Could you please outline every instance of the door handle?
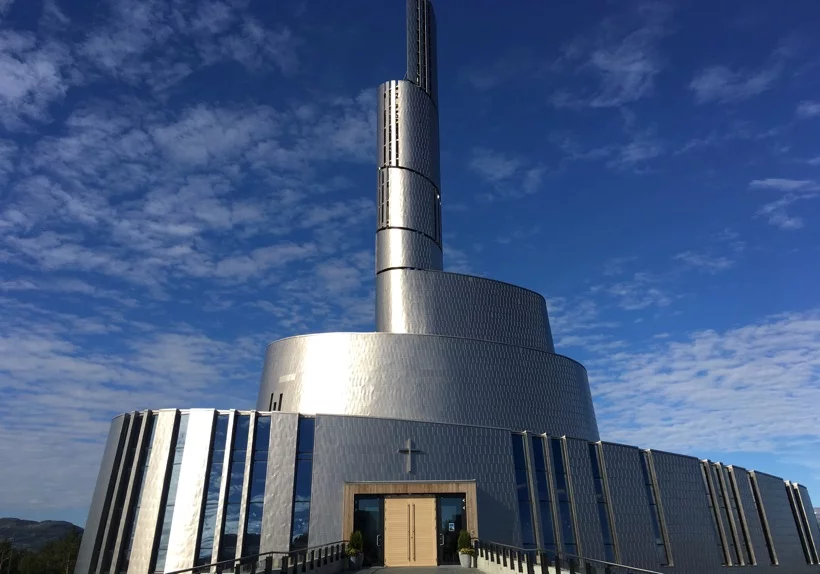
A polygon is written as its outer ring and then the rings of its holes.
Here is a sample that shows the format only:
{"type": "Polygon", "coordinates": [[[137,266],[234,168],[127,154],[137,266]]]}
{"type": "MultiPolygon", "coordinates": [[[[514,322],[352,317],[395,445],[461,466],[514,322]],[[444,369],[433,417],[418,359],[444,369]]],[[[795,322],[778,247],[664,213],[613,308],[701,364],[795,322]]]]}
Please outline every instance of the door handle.
{"type": "Polygon", "coordinates": [[[379,547],[381,546],[381,535],[377,535],[376,538],[376,546],[379,547]]]}
{"type": "Polygon", "coordinates": [[[444,534],[440,534],[440,546],[444,546],[444,534]]]}

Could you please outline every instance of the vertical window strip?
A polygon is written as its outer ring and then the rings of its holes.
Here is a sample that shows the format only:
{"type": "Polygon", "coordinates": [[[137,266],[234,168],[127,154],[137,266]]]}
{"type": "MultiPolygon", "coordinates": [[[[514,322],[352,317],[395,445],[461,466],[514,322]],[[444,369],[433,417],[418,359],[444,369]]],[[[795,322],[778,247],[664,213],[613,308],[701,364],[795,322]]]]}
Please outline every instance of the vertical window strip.
{"type": "Polygon", "coordinates": [[[294,482],[294,493],[290,545],[292,551],[307,548],[309,536],[309,526],[312,480],[312,466],[315,425],[315,419],[308,417],[300,417],[297,432],[296,467],[294,482]]]}
{"type": "MultiPolygon", "coordinates": [[[[133,417],[128,436],[120,472],[120,484],[112,509],[108,536],[102,554],[102,560],[99,571],[107,573],[110,569],[117,540],[118,526],[122,520],[127,490],[127,481],[131,471],[138,444],[140,432],[144,417],[143,413],[136,413],[133,417]]],[[[92,571],[95,566],[92,562],[92,571]]]]}
{"type": "Polygon", "coordinates": [[[730,498],[728,494],[724,477],[722,464],[717,463],[712,463],[710,466],[721,510],[721,514],[724,521],[724,527],[735,564],[740,565],[744,565],[744,561],[740,546],[740,542],[738,538],[737,530],[730,498]]]}
{"type": "Polygon", "coordinates": [[[725,481],[732,505],[732,509],[744,552],[745,563],[748,565],[756,565],[757,563],[742,502],[738,488],[734,469],[730,467],[723,467],[725,481]]]}
{"type": "Polygon", "coordinates": [[[116,504],[112,504],[118,477],[122,475],[122,465],[126,448],[125,442],[131,431],[132,427],[135,422],[131,414],[126,414],[118,436],[117,445],[112,466],[112,471],[109,475],[109,481],[101,513],[90,563],[90,570],[95,571],[101,552],[105,553],[102,546],[108,522],[113,522],[113,514],[116,510],[116,504]]]}
{"type": "Polygon", "coordinates": [[[640,456],[641,470],[645,486],[645,490],[648,504],[650,509],[650,515],[653,532],[655,539],[656,554],[661,566],[671,565],[671,558],[668,549],[668,544],[661,523],[661,516],[659,504],[659,499],[654,476],[651,467],[650,453],[646,451],[641,451],[640,456]]]}
{"type": "Polygon", "coordinates": [[[258,416],[256,421],[249,486],[249,492],[246,510],[245,533],[243,540],[242,556],[252,556],[259,553],[262,530],[262,519],[263,515],[269,441],[270,439],[271,420],[270,416],[258,416]]]}
{"type": "Polygon", "coordinates": [[[786,481],[785,486],[786,491],[791,510],[803,551],[807,564],[813,564],[814,562],[810,547],[800,514],[799,501],[796,497],[796,493],[790,482],[786,481]]]}
{"type": "Polygon", "coordinates": [[[516,496],[520,519],[522,547],[526,549],[532,549],[536,547],[533,527],[532,498],[530,491],[526,452],[525,435],[514,433],[512,437],[512,446],[514,462],[514,471],[516,487],[516,496]]]}
{"type": "Polygon", "coordinates": [[[603,545],[605,550],[605,560],[612,563],[617,562],[617,557],[616,548],[613,531],[609,503],[603,476],[603,471],[601,462],[602,456],[599,443],[589,443],[589,453],[600,525],[603,545]]]}
{"type": "Polygon", "coordinates": [[[557,548],[555,536],[555,526],[547,463],[548,458],[546,450],[545,436],[532,436],[533,462],[533,469],[535,477],[536,498],[539,510],[541,535],[541,546],[548,551],[556,552],[557,548]]]}
{"type": "Polygon", "coordinates": [[[803,527],[805,534],[808,549],[814,564],[820,563],[816,544],[820,541],[815,541],[808,516],[808,512],[813,512],[813,508],[807,508],[803,503],[799,485],[795,483],[792,483],[796,505],[803,527]]]}
{"type": "Polygon", "coordinates": [[[724,565],[731,565],[729,550],[723,528],[717,499],[709,468],[710,463],[707,459],[701,462],[701,470],[707,497],[710,510],[714,519],[715,532],[724,557],[724,565]]]}
{"type": "Polygon", "coordinates": [[[748,477],[755,505],[763,531],[768,553],[772,565],[778,565],[779,563],[765,510],[759,488],[756,475],[752,472],[748,472],[748,477]]]}
{"type": "Polygon", "coordinates": [[[143,487],[152,451],[157,419],[158,414],[153,414],[149,417],[146,417],[145,424],[146,424],[145,435],[143,442],[143,452],[140,457],[139,464],[134,484],[134,490],[137,494],[136,502],[133,508],[126,517],[126,525],[123,534],[122,540],[127,542],[122,545],[123,555],[120,561],[119,574],[126,574],[130,563],[130,558],[133,546],[135,532],[141,506],[143,491],[143,487]]]}
{"type": "Polygon", "coordinates": [[[195,567],[212,563],[215,531],[220,498],[219,497],[222,480],[226,444],[230,414],[217,414],[211,443],[209,467],[205,493],[204,506],[198,530],[199,536],[195,561],[195,567]]]}
{"type": "Polygon", "coordinates": [[[189,415],[185,413],[179,416],[178,420],[171,468],[169,479],[166,475],[167,485],[164,504],[161,505],[161,511],[157,521],[162,525],[155,556],[155,565],[152,570],[156,572],[163,572],[167,555],[170,532],[174,514],[177,489],[179,481],[188,423],[189,415]]]}
{"type": "Polygon", "coordinates": [[[394,136],[395,140],[395,164],[399,165],[400,154],[399,153],[399,127],[400,119],[399,121],[400,107],[399,101],[400,95],[399,88],[399,84],[400,83],[396,82],[394,91],[395,91],[394,98],[395,96],[394,111],[395,132],[394,136]]]}
{"type": "Polygon", "coordinates": [[[239,523],[248,441],[250,418],[250,414],[238,414],[235,418],[234,440],[232,445],[227,478],[226,498],[224,502],[224,510],[217,561],[232,560],[236,558],[239,523]]]}
{"type": "Polygon", "coordinates": [[[578,545],[576,540],[572,502],[570,497],[568,476],[566,470],[566,459],[564,453],[564,441],[560,438],[551,438],[550,442],[552,458],[553,477],[561,527],[562,551],[569,554],[578,555],[578,545]]]}

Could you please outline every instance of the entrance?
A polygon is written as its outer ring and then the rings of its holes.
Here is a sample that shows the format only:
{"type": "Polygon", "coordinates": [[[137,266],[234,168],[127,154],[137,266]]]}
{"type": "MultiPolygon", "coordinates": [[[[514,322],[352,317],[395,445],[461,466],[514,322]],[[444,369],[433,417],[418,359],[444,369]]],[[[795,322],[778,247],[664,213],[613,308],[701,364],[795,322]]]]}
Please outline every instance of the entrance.
{"type": "Polygon", "coordinates": [[[381,566],[384,562],[382,539],[383,521],[383,497],[375,496],[366,496],[356,495],[354,501],[354,508],[353,531],[361,531],[363,539],[363,566],[381,566]]]}
{"type": "Polygon", "coordinates": [[[384,561],[386,567],[407,566],[437,566],[437,550],[436,499],[432,497],[420,498],[402,498],[385,498],[384,503],[384,561]]]}
{"type": "Polygon", "coordinates": [[[466,530],[466,498],[462,495],[454,496],[439,496],[438,501],[439,533],[439,564],[459,564],[458,537],[462,529],[466,530]]]}

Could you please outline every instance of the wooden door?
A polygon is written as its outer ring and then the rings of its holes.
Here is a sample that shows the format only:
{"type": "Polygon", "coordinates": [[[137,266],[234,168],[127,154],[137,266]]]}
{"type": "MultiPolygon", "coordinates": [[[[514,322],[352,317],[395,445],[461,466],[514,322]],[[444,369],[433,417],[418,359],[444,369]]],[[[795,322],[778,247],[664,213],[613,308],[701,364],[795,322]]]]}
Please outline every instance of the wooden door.
{"type": "Polygon", "coordinates": [[[405,566],[435,566],[437,562],[435,499],[431,498],[386,498],[384,507],[385,551],[384,555],[385,565],[390,567],[405,566]]]}

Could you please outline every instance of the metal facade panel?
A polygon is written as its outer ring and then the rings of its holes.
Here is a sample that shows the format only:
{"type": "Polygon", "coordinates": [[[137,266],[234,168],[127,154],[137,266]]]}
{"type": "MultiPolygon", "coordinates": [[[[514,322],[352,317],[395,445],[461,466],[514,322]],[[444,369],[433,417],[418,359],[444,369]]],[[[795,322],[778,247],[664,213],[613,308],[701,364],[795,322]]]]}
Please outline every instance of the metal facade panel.
{"type": "Polygon", "coordinates": [[[406,19],[407,33],[407,72],[406,77],[419,83],[420,87],[430,94],[433,100],[437,102],[437,83],[436,32],[435,15],[432,3],[427,0],[407,0],[407,15],[406,19]]]}
{"type": "Polygon", "coordinates": [[[479,339],[554,352],[545,299],[537,293],[514,285],[484,278],[431,270],[392,269],[377,275],[376,287],[377,295],[376,330],[381,332],[429,334],[479,339]]]}
{"type": "Polygon", "coordinates": [[[169,539],[165,569],[170,571],[193,567],[196,553],[197,536],[203,507],[215,413],[213,409],[191,409],[189,413],[188,426],[183,453],[175,502],[175,506],[169,539]]]}
{"type": "Polygon", "coordinates": [[[296,414],[273,412],[271,416],[270,438],[266,476],[264,507],[260,549],[261,553],[277,550],[289,550],[294,480],[298,418],[296,414]]]}
{"type": "Polygon", "coordinates": [[[511,433],[504,430],[375,418],[320,415],[316,418],[310,524],[310,546],[340,540],[342,533],[343,487],[345,482],[391,481],[451,481],[476,480],[479,535],[483,538],[513,545],[520,545],[520,525],[517,508],[511,433]],[[397,451],[405,445],[408,437],[421,452],[413,456],[413,473],[407,473],[405,455],[397,451]]]}
{"type": "Polygon", "coordinates": [[[91,567],[91,561],[96,541],[101,534],[100,529],[101,523],[104,519],[103,512],[110,483],[113,477],[120,439],[129,415],[123,414],[113,419],[104,449],[96,485],[94,490],[82,540],[76,563],[75,570],[76,574],[89,574],[91,567]]]}
{"type": "Polygon", "coordinates": [[[687,572],[708,573],[721,571],[723,557],[721,547],[715,531],[713,516],[708,504],[708,500],[701,473],[700,461],[691,457],[656,451],[652,451],[659,496],[662,504],[676,571],[687,572]]]}
{"type": "Polygon", "coordinates": [[[807,566],[798,532],[787,495],[785,483],[781,478],[759,472],[755,472],[771,533],[781,569],[792,572],[807,566]]]}
{"type": "Polygon", "coordinates": [[[572,436],[597,442],[598,430],[585,369],[578,363],[562,356],[525,348],[471,339],[423,335],[376,333],[330,333],[290,338],[278,341],[268,346],[258,402],[261,411],[269,406],[271,394],[283,396],[283,410],[293,412],[374,416],[456,424],[469,424],[572,436]]]}
{"type": "Polygon", "coordinates": [[[396,167],[382,169],[380,173],[381,196],[384,200],[384,220],[380,223],[379,228],[394,227],[410,229],[423,233],[440,245],[441,239],[438,235],[440,214],[439,191],[431,181],[412,171],[396,167]]]}
{"type": "Polygon", "coordinates": [[[742,507],[752,546],[755,559],[758,565],[763,565],[770,564],[770,559],[766,544],[765,536],[749,480],[749,474],[747,470],[740,467],[732,466],[731,469],[734,475],[737,488],[739,495],[739,502],[742,507]]]}
{"type": "Polygon", "coordinates": [[[598,513],[598,504],[596,498],[589,452],[589,441],[567,438],[566,444],[569,463],[568,468],[570,477],[573,499],[573,509],[575,513],[578,530],[577,536],[582,555],[595,559],[603,560],[605,558],[601,525],[598,513]]]}
{"type": "Polygon", "coordinates": [[[178,410],[162,410],[158,414],[151,453],[145,478],[142,488],[142,496],[139,515],[136,522],[134,538],[128,570],[128,574],[146,574],[149,569],[158,529],[158,518],[173,445],[172,440],[178,415],[178,410]]]}
{"type": "Polygon", "coordinates": [[[442,248],[429,237],[419,232],[404,229],[388,228],[378,232],[376,238],[376,272],[378,273],[387,269],[396,268],[437,269],[442,269],[442,248]]]}
{"type": "Polygon", "coordinates": [[[802,485],[798,485],[798,489],[806,515],[807,520],[809,525],[810,533],[812,540],[817,552],[820,553],[820,528],[809,493],[806,487],[802,485]]]}
{"type": "Polygon", "coordinates": [[[609,443],[602,443],[603,457],[605,461],[608,484],[611,496],[610,502],[614,517],[614,526],[619,542],[622,563],[651,570],[657,570],[659,563],[655,547],[651,513],[641,469],[641,450],[635,447],[609,443]]]}

